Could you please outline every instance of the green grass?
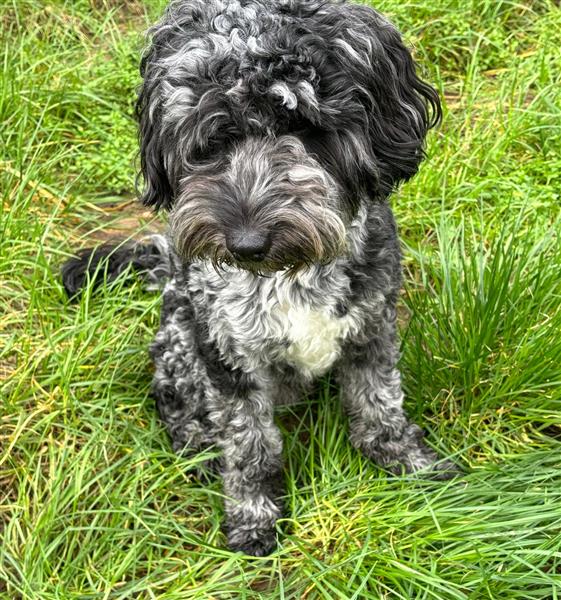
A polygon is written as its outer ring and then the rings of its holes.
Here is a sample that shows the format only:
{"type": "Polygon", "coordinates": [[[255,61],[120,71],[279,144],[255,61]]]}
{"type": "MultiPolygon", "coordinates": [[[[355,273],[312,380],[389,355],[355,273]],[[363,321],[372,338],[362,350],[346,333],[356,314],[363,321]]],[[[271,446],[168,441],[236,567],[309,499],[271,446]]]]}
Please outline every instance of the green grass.
{"type": "Polygon", "coordinates": [[[382,0],[377,6],[392,17],[413,45],[426,77],[437,85],[444,98],[445,117],[442,127],[429,138],[428,157],[417,177],[396,193],[394,204],[404,244],[406,277],[402,306],[403,369],[408,411],[426,429],[430,444],[466,465],[470,472],[458,481],[438,483],[386,476],[351,449],[335,388],[327,382],[320,394],[278,414],[285,435],[288,517],[278,554],[256,560],[226,551],[220,525],[222,500],[219,482],[203,487],[191,476],[196,462],[175,457],[148,394],[151,370],[146,348],[157,327],[159,299],[136,285],[67,303],[58,276],[58,266],[74,249],[112,233],[128,236],[155,223],[131,206],[137,146],[132,112],[142,31],[161,9],[162,1],[77,0],[73,1],[5,0],[0,6],[2,57],[0,83],[0,398],[0,599],[189,598],[555,599],[561,596],[561,246],[560,234],[561,128],[561,11],[554,1],[454,0],[382,0]]]}

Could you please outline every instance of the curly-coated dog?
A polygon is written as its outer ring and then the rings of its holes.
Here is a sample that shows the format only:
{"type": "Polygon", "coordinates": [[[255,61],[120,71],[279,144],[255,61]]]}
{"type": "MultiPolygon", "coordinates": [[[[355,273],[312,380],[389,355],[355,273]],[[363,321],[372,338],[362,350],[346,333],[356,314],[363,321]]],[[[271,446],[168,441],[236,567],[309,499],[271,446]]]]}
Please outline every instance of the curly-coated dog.
{"type": "Polygon", "coordinates": [[[262,556],[276,547],[275,523],[282,513],[282,439],[274,420],[274,406],[301,395],[313,381],[331,370],[339,384],[353,445],[379,465],[394,472],[426,471],[444,479],[455,470],[450,460],[441,461],[423,442],[422,429],[409,421],[403,410],[396,333],[396,304],[401,284],[400,248],[388,197],[398,183],[412,177],[422,159],[425,134],[441,118],[438,94],[417,76],[414,63],[396,28],[382,15],[366,6],[319,0],[178,0],[170,4],[161,21],[150,30],[150,44],[141,62],[142,84],[137,102],[144,204],[169,211],[169,233],[129,245],[84,250],[62,268],[66,289],[72,296],[103,263],[110,281],[131,265],[152,281],[165,280],[160,330],[150,350],[155,366],[153,394],[177,452],[194,453],[212,446],[223,451],[218,467],[224,483],[227,539],[231,548],[262,556]]]}

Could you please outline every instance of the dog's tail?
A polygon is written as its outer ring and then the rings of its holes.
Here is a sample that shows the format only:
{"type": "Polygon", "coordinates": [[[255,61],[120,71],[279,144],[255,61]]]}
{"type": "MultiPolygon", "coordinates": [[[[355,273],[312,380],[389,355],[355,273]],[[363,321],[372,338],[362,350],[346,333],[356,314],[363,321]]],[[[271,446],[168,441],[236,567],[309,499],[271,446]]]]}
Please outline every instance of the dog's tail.
{"type": "Polygon", "coordinates": [[[93,288],[115,281],[122,273],[134,271],[147,283],[149,288],[157,288],[170,276],[170,264],[168,242],[163,235],[153,234],[143,240],[123,243],[113,242],[103,244],[94,248],[87,248],[79,251],[77,255],[62,265],[61,274],[64,287],[69,297],[75,297],[90,281],[93,288]]]}

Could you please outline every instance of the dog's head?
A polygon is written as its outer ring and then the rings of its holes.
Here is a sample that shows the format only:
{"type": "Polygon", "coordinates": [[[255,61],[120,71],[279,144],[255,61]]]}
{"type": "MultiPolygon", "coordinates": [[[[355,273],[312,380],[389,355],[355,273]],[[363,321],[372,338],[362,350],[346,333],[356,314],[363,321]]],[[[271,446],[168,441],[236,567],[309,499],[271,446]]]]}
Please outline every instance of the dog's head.
{"type": "Polygon", "coordinates": [[[170,210],[170,226],[176,249],[187,262],[198,257],[263,273],[331,260],[345,252],[346,230],[362,203],[383,200],[399,182],[408,179],[417,171],[427,130],[441,117],[437,93],[417,77],[413,60],[395,28],[382,15],[364,6],[309,0],[248,1],[228,0],[183,0],[172,2],[161,22],[151,29],[151,44],[140,66],[144,80],[138,100],[144,204],[170,210]]]}

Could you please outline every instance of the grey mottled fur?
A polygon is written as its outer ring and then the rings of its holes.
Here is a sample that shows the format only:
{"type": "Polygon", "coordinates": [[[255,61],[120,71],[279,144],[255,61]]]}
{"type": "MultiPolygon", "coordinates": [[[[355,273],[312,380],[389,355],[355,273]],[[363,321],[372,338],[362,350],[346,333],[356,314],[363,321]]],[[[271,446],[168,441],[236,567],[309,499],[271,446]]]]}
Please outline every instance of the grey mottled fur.
{"type": "MultiPolygon", "coordinates": [[[[145,256],[157,257],[158,275],[166,274],[160,331],[150,349],[155,366],[153,392],[176,451],[195,453],[214,445],[223,451],[219,466],[226,496],[226,530],[230,547],[255,555],[267,554],[275,547],[275,524],[282,512],[282,439],[273,419],[275,405],[291,399],[330,369],[336,375],[349,419],[351,442],[376,463],[394,472],[426,470],[444,478],[454,467],[449,461],[438,462],[436,454],[423,443],[421,430],[403,412],[396,334],[396,304],[401,281],[400,252],[395,223],[387,199],[395,185],[416,173],[427,129],[440,118],[437,93],[416,76],[414,64],[395,27],[369,7],[315,0],[187,1],[171,2],[162,20],[151,29],[151,43],[142,63],[143,84],[138,99],[144,203],[169,210],[168,236],[128,247],[108,267],[110,274],[132,262],[153,276],[156,268],[145,256]]],[[[64,279],[72,294],[92,270],[92,254],[85,253],[65,267],[64,279]]]]}

